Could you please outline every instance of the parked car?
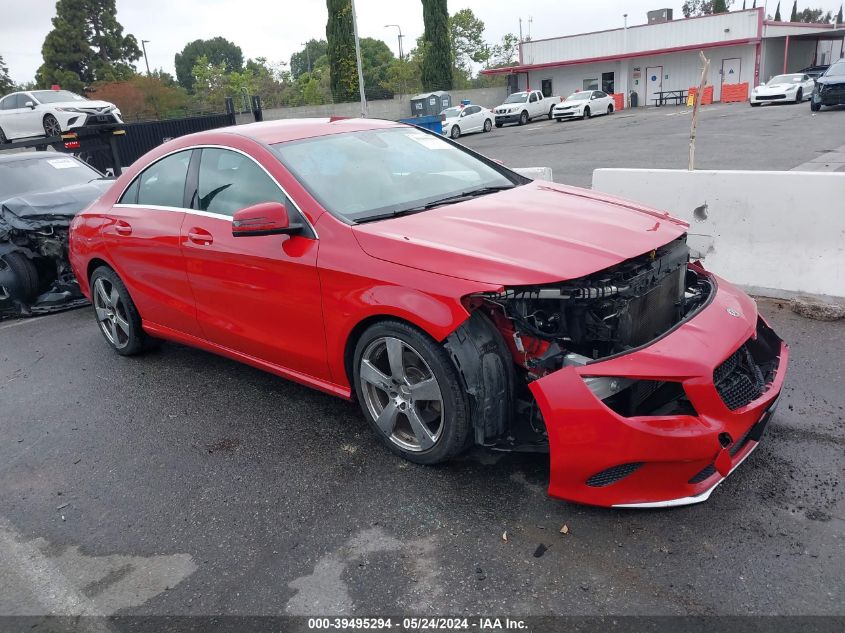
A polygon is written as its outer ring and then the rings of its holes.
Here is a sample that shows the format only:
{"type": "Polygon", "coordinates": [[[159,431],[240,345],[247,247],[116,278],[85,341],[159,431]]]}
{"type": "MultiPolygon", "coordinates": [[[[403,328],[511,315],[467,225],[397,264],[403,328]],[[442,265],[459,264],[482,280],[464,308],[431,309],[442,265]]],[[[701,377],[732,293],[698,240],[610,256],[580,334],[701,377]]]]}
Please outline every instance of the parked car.
{"type": "Polygon", "coordinates": [[[492,129],[495,119],[494,115],[489,109],[470,104],[458,106],[446,109],[440,114],[443,118],[442,128],[443,134],[455,139],[459,138],[463,134],[478,132],[488,132],[492,129]]]}
{"type": "Polygon", "coordinates": [[[72,273],[67,257],[67,240],[68,228],[73,216],[98,197],[110,185],[98,171],[73,156],[50,152],[27,152],[0,156],[0,316],[37,314],[87,303],[72,273]]]}
{"type": "Polygon", "coordinates": [[[845,59],[841,59],[830,66],[824,74],[816,80],[816,85],[811,98],[811,111],[818,112],[824,106],[845,105],[845,59]]]}
{"type": "Polygon", "coordinates": [[[829,65],[818,65],[816,66],[810,66],[800,70],[799,73],[806,74],[812,78],[812,79],[816,79],[822,75],[829,67],[829,65]]]}
{"type": "Polygon", "coordinates": [[[594,505],[676,505],[701,502],[757,445],[784,383],[788,349],[760,316],[751,297],[689,260],[686,224],[662,213],[586,190],[526,178],[438,134],[387,121],[310,119],[258,123],[180,137],[155,149],[130,166],[106,194],[72,221],[71,262],[106,342],[119,355],[136,355],[155,337],[206,349],[358,403],[374,431],[390,450],[415,463],[432,464],[451,459],[473,443],[499,449],[550,452],[550,495],[594,505]]]}
{"type": "Polygon", "coordinates": [[[45,136],[50,137],[58,136],[64,132],[87,125],[115,123],[122,123],[121,112],[114,104],[105,101],[91,100],[66,90],[36,90],[12,93],[0,99],[0,144],[14,139],[45,136]]]}
{"type": "Polygon", "coordinates": [[[529,90],[528,91],[516,92],[508,96],[504,103],[494,108],[495,120],[495,126],[500,127],[507,123],[516,123],[520,125],[524,125],[535,118],[544,117],[552,118],[552,107],[561,101],[561,97],[544,97],[541,90],[529,90]]]}
{"type": "Polygon", "coordinates": [[[552,117],[558,122],[567,119],[573,119],[577,118],[586,119],[596,115],[608,115],[614,113],[615,103],[613,97],[601,91],[595,90],[577,92],[569,96],[564,101],[553,108],[552,117]]]}
{"type": "Polygon", "coordinates": [[[816,82],[807,74],[799,73],[792,73],[773,77],[767,82],[753,89],[750,96],[750,103],[753,108],[766,103],[786,102],[799,103],[811,97],[816,82]]]}

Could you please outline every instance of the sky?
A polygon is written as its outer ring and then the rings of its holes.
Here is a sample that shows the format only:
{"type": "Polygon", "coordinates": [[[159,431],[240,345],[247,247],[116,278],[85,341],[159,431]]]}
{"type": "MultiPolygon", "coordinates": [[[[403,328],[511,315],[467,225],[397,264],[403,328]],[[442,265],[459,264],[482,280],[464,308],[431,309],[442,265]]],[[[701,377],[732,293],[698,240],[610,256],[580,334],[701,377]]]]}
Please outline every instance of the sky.
{"type": "MultiPolygon", "coordinates": [[[[266,57],[270,62],[289,61],[292,54],[302,49],[302,43],[312,38],[325,40],[326,0],[150,0],[117,0],[118,19],[125,29],[139,40],[148,40],[147,49],[150,67],[163,69],[174,75],[174,55],[192,40],[222,36],[242,47],[245,58],[266,57]]],[[[518,34],[520,16],[523,21],[523,33],[535,39],[619,27],[623,25],[623,14],[627,12],[629,25],[645,23],[647,10],[671,7],[680,18],[682,2],[662,2],[658,0],[592,0],[586,3],[565,0],[448,0],[450,14],[468,7],[486,24],[486,40],[496,42],[507,32],[518,34]]],[[[5,10],[0,25],[0,51],[15,82],[31,81],[41,63],[41,47],[55,13],[55,0],[1,0],[15,5],[14,10],[5,10]]],[[[397,29],[385,24],[399,24],[403,32],[405,52],[409,51],[423,31],[421,0],[355,0],[360,36],[383,39],[398,54],[397,29]]],[[[839,0],[816,0],[808,4],[836,12],[839,8],[839,0]]],[[[782,11],[786,16],[791,10],[791,1],[783,0],[782,11]]],[[[776,0],[768,0],[768,13],[773,14],[776,0]]],[[[145,69],[141,58],[136,64],[140,71],[145,69]]],[[[806,2],[799,2],[800,7],[808,6],[806,2]]]]}

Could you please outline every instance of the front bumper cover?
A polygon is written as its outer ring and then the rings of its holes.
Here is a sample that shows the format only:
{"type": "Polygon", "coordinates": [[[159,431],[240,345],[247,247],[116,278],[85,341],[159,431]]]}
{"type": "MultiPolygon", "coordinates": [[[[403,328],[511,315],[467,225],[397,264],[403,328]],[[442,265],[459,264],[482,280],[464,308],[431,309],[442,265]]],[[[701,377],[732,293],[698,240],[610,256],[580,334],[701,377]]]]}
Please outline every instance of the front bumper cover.
{"type": "Polygon", "coordinates": [[[529,384],[543,416],[549,440],[550,460],[550,496],[597,506],[658,507],[696,503],[706,500],[714,488],[753,451],[783,387],[788,359],[788,348],[758,316],[754,300],[726,282],[718,279],[714,299],[699,314],[649,345],[626,354],[579,367],[567,367],[529,384]],[[598,400],[582,378],[586,376],[612,376],[680,383],[698,415],[681,415],[622,417],[598,400]],[[729,409],[715,387],[714,371],[748,341],[764,335],[777,346],[773,375],[760,396],[735,410],[729,409]]]}
{"type": "Polygon", "coordinates": [[[502,124],[511,123],[515,123],[520,120],[521,112],[510,114],[495,114],[495,122],[502,124]]]}

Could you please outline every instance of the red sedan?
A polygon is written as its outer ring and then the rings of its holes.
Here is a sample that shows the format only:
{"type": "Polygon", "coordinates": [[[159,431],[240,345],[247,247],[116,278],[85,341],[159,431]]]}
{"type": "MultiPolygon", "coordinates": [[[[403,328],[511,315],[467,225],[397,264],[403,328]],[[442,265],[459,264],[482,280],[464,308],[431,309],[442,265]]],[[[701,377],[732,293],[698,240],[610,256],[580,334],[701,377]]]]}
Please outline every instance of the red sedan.
{"type": "Polygon", "coordinates": [[[99,201],[75,218],[70,239],[70,260],[106,341],[121,355],[137,354],[157,338],[202,348],[359,403],[365,416],[388,449],[416,463],[433,464],[450,459],[474,443],[499,450],[549,452],[551,496],[602,506],[663,506],[701,502],[756,446],[784,385],[788,348],[758,315],[753,299],[689,260],[685,224],[665,214],[588,191],[525,178],[449,140],[409,126],[376,120],[312,120],[247,125],[178,138],[152,151],[128,169],[99,201]]]}

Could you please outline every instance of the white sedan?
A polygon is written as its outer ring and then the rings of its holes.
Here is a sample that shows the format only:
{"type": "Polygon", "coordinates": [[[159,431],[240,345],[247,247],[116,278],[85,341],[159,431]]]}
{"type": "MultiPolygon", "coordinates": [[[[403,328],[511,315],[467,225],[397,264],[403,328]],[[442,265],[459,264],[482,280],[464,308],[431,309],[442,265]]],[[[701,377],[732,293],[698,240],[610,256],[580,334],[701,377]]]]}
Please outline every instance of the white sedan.
{"type": "Polygon", "coordinates": [[[552,111],[552,117],[558,122],[567,119],[581,118],[586,119],[598,115],[613,114],[615,106],[615,101],[613,97],[601,91],[595,90],[587,90],[572,94],[565,100],[554,107],[552,111]]]}
{"type": "Polygon", "coordinates": [[[775,76],[766,83],[756,87],[752,91],[750,98],[750,103],[753,108],[765,103],[782,102],[788,102],[799,103],[810,98],[815,87],[815,82],[809,75],[801,73],[795,73],[775,76]]]}
{"type": "Polygon", "coordinates": [[[468,105],[449,108],[440,113],[443,118],[442,128],[443,134],[457,140],[463,134],[478,132],[489,132],[493,127],[495,120],[495,116],[489,109],[476,105],[468,105]]]}
{"type": "Polygon", "coordinates": [[[118,123],[123,123],[120,110],[110,102],[89,100],[67,90],[35,90],[9,94],[0,100],[0,143],[15,139],[45,136],[49,137],[58,136],[64,132],[87,125],[118,123]]]}

